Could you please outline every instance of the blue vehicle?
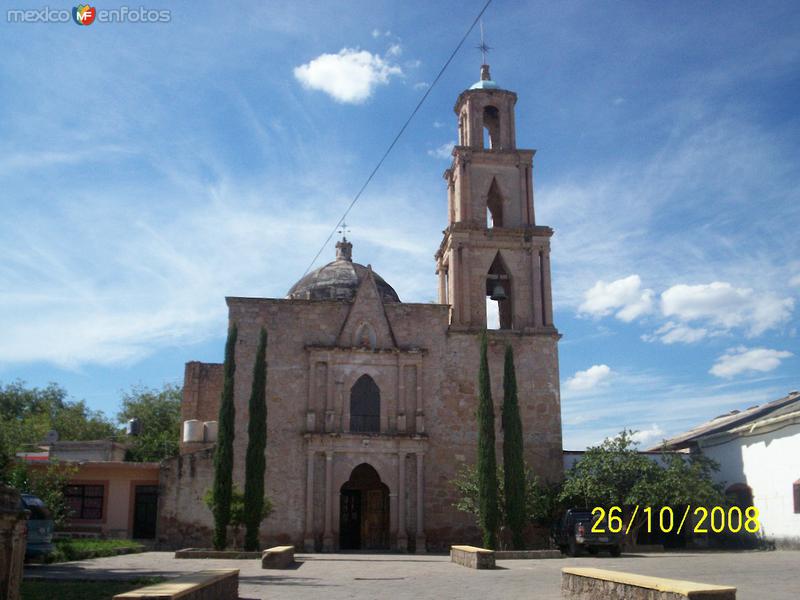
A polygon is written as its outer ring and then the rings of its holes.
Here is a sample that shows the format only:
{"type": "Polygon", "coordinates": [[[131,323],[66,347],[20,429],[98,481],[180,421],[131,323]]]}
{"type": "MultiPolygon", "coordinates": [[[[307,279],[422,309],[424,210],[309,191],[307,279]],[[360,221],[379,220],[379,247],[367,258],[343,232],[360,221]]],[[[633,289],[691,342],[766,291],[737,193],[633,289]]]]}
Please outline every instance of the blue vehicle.
{"type": "Polygon", "coordinates": [[[23,509],[29,512],[27,527],[26,559],[35,558],[40,558],[49,554],[54,550],[52,542],[54,527],[54,523],[50,512],[41,499],[31,494],[22,493],[21,498],[21,504],[23,509]]]}

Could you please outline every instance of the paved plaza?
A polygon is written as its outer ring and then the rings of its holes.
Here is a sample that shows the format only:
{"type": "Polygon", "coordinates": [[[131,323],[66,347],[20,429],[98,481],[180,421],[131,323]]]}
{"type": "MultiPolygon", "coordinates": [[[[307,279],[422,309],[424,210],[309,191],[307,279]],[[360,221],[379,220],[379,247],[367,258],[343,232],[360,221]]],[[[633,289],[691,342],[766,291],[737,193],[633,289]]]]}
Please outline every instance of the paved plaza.
{"type": "Polygon", "coordinates": [[[677,553],[626,555],[619,558],[593,557],[555,559],[498,561],[498,569],[491,571],[476,571],[452,564],[445,555],[357,554],[299,554],[296,568],[282,571],[263,571],[258,560],[228,560],[174,559],[172,553],[154,552],[26,568],[26,577],[85,579],[132,578],[154,575],[171,576],[207,568],[240,568],[240,598],[250,600],[272,599],[301,600],[321,600],[390,598],[396,600],[459,598],[533,598],[543,600],[560,600],[560,568],[567,566],[588,566],[718,584],[735,585],[738,589],[737,600],[796,600],[800,587],[800,551],[774,551],[770,552],[703,553],[677,553]]]}

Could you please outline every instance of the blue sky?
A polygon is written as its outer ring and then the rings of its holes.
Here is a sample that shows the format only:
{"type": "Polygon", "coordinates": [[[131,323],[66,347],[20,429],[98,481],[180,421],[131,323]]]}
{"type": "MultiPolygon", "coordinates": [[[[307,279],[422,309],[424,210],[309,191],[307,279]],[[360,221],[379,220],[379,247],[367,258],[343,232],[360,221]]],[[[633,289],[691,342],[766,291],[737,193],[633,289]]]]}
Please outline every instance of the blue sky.
{"type": "MultiPolygon", "coordinates": [[[[251,3],[162,2],[144,6],[172,10],[170,23],[12,23],[0,21],[0,381],[58,382],[91,405],[113,415],[121,392],[137,384],[180,383],[187,360],[222,361],[226,315],[224,295],[282,297],[297,279],[483,3],[479,2],[371,2],[251,3]]],[[[485,14],[493,77],[504,87],[517,91],[517,139],[520,147],[535,148],[536,221],[554,227],[553,270],[556,323],[563,335],[560,352],[565,447],[576,450],[627,427],[638,429],[649,444],[717,414],[767,401],[800,387],[797,328],[800,294],[800,119],[800,8],[795,2],[497,2],[485,14]]],[[[436,288],[433,257],[445,225],[445,151],[455,138],[454,100],[478,75],[477,31],[453,62],[349,218],[355,260],[373,265],[407,301],[433,301],[436,288]]],[[[333,259],[332,243],[317,264],[333,259]]]]}

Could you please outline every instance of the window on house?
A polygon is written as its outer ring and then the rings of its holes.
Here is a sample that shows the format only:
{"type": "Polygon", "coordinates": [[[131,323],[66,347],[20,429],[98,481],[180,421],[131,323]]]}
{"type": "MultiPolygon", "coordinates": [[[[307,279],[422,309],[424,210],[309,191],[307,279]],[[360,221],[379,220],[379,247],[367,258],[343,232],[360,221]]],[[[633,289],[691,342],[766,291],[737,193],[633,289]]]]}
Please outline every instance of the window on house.
{"type": "Polygon", "coordinates": [[[794,514],[800,514],[800,480],[796,480],[793,485],[794,510],[794,514]]]}
{"type": "Polygon", "coordinates": [[[97,520],[102,519],[103,513],[104,489],[104,485],[70,485],[66,486],[64,494],[67,505],[70,511],[70,518],[77,519],[97,520]]]}

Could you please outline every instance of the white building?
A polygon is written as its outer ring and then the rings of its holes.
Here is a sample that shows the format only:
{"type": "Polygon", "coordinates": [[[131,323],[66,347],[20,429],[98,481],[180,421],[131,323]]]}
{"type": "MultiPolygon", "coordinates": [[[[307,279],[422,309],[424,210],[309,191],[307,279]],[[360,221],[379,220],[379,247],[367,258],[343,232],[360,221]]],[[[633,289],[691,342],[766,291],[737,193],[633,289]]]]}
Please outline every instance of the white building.
{"type": "Polygon", "coordinates": [[[700,452],[719,463],[720,469],[715,477],[725,485],[725,490],[731,501],[743,507],[753,505],[758,509],[762,535],[782,548],[800,548],[800,392],[791,392],[787,396],[769,403],[722,415],[691,430],[666,441],[666,448],[674,450],[686,449],[692,452],[700,452]]]}

